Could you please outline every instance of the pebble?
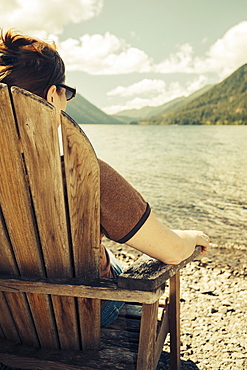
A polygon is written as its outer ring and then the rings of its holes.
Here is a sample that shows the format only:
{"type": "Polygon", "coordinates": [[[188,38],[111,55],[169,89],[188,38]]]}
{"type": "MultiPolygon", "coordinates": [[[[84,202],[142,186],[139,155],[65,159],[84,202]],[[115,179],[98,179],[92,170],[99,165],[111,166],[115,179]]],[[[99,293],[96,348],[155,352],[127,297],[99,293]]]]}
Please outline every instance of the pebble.
{"type": "MultiPolygon", "coordinates": [[[[181,360],[181,370],[247,370],[247,273],[246,250],[217,250],[213,249],[206,255],[192,262],[181,270],[181,360]]],[[[164,358],[158,365],[157,370],[169,370],[169,341],[164,344],[164,358]]],[[[126,247],[117,245],[112,250],[121,260],[121,250],[126,247]]],[[[131,254],[137,257],[131,248],[131,254]]]]}
{"type": "MultiPolygon", "coordinates": [[[[233,274],[229,271],[224,271],[208,265],[201,266],[200,261],[194,261],[185,267],[181,272],[181,340],[183,344],[181,348],[182,370],[189,369],[202,370],[206,369],[221,370],[230,370],[234,369],[243,370],[247,370],[247,281],[246,277],[233,274]],[[187,346],[190,346],[190,351],[186,350],[187,346]]],[[[164,351],[169,351],[169,342],[164,347],[164,351]]],[[[169,367],[160,367],[160,369],[169,369],[169,367]]]]}

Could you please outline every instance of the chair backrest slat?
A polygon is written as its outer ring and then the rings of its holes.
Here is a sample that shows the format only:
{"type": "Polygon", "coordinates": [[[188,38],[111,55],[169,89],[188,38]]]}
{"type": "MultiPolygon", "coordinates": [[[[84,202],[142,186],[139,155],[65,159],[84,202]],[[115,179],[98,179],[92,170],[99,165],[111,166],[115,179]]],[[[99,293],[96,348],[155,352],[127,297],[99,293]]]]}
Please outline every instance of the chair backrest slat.
{"type": "Polygon", "coordinates": [[[0,139],[1,154],[0,163],[0,200],[5,222],[7,226],[10,239],[13,247],[20,272],[28,276],[36,276],[36,274],[43,275],[43,270],[40,258],[40,251],[32,215],[32,206],[21,153],[20,146],[10,99],[7,86],[0,90],[1,103],[0,114],[0,128],[1,132],[0,139]]]}
{"type": "Polygon", "coordinates": [[[99,195],[100,197],[99,168],[97,158],[91,145],[84,133],[76,124],[63,113],[61,118],[62,130],[62,136],[64,139],[64,160],[69,207],[71,235],[72,239],[74,256],[75,270],[76,277],[85,279],[90,278],[99,278],[99,245],[100,237],[99,233],[100,229],[99,220],[99,195]]]}
{"type": "Polygon", "coordinates": [[[45,262],[46,273],[48,277],[72,277],[72,269],[68,239],[67,224],[64,203],[63,183],[62,179],[60,154],[58,144],[57,117],[55,108],[36,96],[16,88],[12,88],[12,93],[24,155],[36,218],[38,225],[39,235],[45,262]]]}
{"type": "MultiPolygon", "coordinates": [[[[99,206],[100,188],[99,167],[97,158],[91,144],[82,130],[63,112],[61,119],[63,143],[64,161],[67,193],[69,204],[70,226],[76,277],[85,280],[99,277],[100,254],[99,249],[100,245],[100,210],[99,206]]],[[[95,348],[99,346],[100,334],[100,300],[84,299],[80,298],[78,301],[78,307],[80,319],[80,328],[82,337],[83,349],[95,348]]]]}
{"type": "MultiPolygon", "coordinates": [[[[0,109],[0,145],[1,149],[0,168],[0,200],[2,216],[1,219],[1,255],[3,258],[0,263],[0,268],[5,273],[13,274],[17,272],[26,276],[30,276],[43,275],[43,270],[38,241],[35,226],[33,222],[31,200],[25,174],[19,142],[18,133],[16,129],[15,119],[7,86],[0,85],[0,96],[1,100],[0,109]]],[[[2,301],[2,305],[6,306],[6,315],[1,315],[2,328],[6,337],[12,336],[12,328],[9,332],[3,329],[7,327],[5,320],[8,316],[13,318],[13,322],[15,326],[16,339],[20,338],[23,342],[38,345],[39,341],[32,317],[30,308],[27,302],[27,296],[23,294],[6,293],[1,296],[2,301]],[[23,319],[19,319],[21,307],[23,314],[23,319]]]]}

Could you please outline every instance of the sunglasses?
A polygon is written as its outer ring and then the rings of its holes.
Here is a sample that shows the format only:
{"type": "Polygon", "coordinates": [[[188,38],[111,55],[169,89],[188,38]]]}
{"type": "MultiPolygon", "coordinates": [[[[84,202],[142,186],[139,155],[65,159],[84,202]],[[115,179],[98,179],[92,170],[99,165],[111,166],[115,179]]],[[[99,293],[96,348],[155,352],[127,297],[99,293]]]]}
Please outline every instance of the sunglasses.
{"type": "Polygon", "coordinates": [[[67,91],[65,91],[66,100],[68,101],[72,99],[76,96],[76,89],[61,83],[59,83],[55,85],[63,88],[67,91]]]}

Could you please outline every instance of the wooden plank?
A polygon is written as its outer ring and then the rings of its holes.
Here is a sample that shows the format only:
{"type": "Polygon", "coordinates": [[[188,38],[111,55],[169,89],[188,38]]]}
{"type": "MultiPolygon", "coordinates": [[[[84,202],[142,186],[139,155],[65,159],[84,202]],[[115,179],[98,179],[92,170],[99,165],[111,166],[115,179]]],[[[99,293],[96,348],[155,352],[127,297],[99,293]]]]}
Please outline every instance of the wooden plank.
{"type": "Polygon", "coordinates": [[[5,275],[8,274],[19,275],[19,273],[17,265],[15,261],[14,255],[7,231],[7,230],[2,213],[1,208],[0,209],[0,246],[1,244],[0,253],[0,270],[1,274],[5,275]]]}
{"type": "Polygon", "coordinates": [[[142,315],[140,333],[138,353],[137,366],[137,370],[146,370],[154,368],[154,363],[155,349],[157,326],[157,320],[159,300],[153,304],[149,305],[143,303],[142,310],[142,315]]]}
{"type": "Polygon", "coordinates": [[[39,341],[37,336],[36,329],[33,323],[33,319],[31,314],[29,313],[30,309],[25,295],[23,294],[18,295],[11,293],[5,293],[5,297],[8,303],[8,307],[9,307],[12,313],[12,317],[17,328],[20,338],[23,343],[37,347],[39,346],[39,341]]]}
{"type": "Polygon", "coordinates": [[[170,331],[170,364],[171,370],[180,370],[180,274],[178,271],[170,280],[170,296],[169,309],[170,331]]]}
{"type": "Polygon", "coordinates": [[[193,254],[188,258],[183,261],[177,265],[167,265],[155,259],[151,258],[146,255],[141,256],[140,258],[131,265],[131,267],[118,276],[118,283],[119,287],[134,290],[132,289],[145,290],[153,290],[162,284],[175,274],[187,264],[196,258],[200,254],[202,247],[197,246],[193,254]]]}
{"type": "MultiPolygon", "coordinates": [[[[9,306],[4,303],[4,308],[6,312],[0,310],[1,314],[0,321],[5,329],[6,337],[17,342],[20,341],[20,337],[18,333],[18,326],[21,333],[23,330],[19,327],[18,322],[15,325],[10,312],[8,313],[10,306],[15,318],[19,317],[24,308],[20,309],[20,307],[26,307],[26,314],[23,319],[25,322],[21,322],[22,326],[26,327],[31,324],[31,329],[25,329],[25,338],[22,333],[22,339],[26,344],[35,336],[36,338],[36,333],[30,334],[30,330],[32,330],[33,324],[29,317],[29,311],[26,300],[25,295],[7,294],[4,296],[8,300],[9,306]],[[14,325],[15,327],[15,336],[14,333],[14,325]],[[16,303],[18,299],[19,303],[16,303]]],[[[31,311],[38,330],[38,335],[40,344],[49,348],[53,347],[58,348],[58,344],[56,332],[53,330],[47,330],[47,328],[52,328],[54,324],[51,319],[49,303],[49,296],[27,294],[31,309],[34,307],[36,308],[31,311]]],[[[0,213],[0,268],[1,274],[10,273],[17,276],[19,274],[13,251],[7,233],[7,231],[2,214],[0,213]]],[[[34,342],[38,345],[38,341],[34,342]]],[[[1,299],[4,299],[3,295],[1,299]]]]}
{"type": "Polygon", "coordinates": [[[100,300],[98,299],[78,298],[79,316],[80,324],[82,339],[82,346],[83,350],[100,348],[100,300]]]}
{"type": "Polygon", "coordinates": [[[54,322],[50,298],[49,296],[42,294],[37,294],[27,293],[28,302],[31,308],[33,318],[37,332],[39,340],[39,346],[46,348],[59,348],[59,344],[58,339],[56,326],[54,322]]]}
{"type": "Polygon", "coordinates": [[[46,269],[46,274],[50,277],[68,277],[72,276],[72,267],[70,261],[70,253],[68,239],[67,224],[64,201],[64,194],[61,169],[61,162],[58,141],[58,134],[57,132],[58,120],[55,108],[40,98],[23,90],[13,87],[12,92],[13,99],[16,112],[21,139],[28,176],[39,232],[46,269]]]}
{"type": "MultiPolygon", "coordinates": [[[[6,231],[6,227],[4,223],[4,219],[0,208],[0,247],[1,245],[0,252],[0,269],[1,273],[6,274],[11,274],[18,275],[18,269],[14,257],[13,251],[6,231]]],[[[0,324],[2,328],[4,335],[7,339],[15,341],[20,343],[20,338],[18,333],[17,328],[13,320],[11,312],[6,301],[5,295],[1,291],[0,296],[0,313],[1,311],[0,320],[0,324]]]]}
{"type": "Polygon", "coordinates": [[[2,332],[4,336],[4,338],[17,342],[21,342],[16,326],[6,301],[5,296],[1,291],[0,294],[0,309],[1,315],[0,319],[2,332]]]}
{"type": "MultiPolygon", "coordinates": [[[[18,118],[18,124],[30,186],[34,208],[38,226],[42,252],[44,259],[46,273],[48,277],[72,277],[73,273],[73,267],[71,263],[71,257],[64,200],[64,191],[63,186],[57,127],[59,122],[59,117],[54,107],[49,104],[42,99],[32,94],[18,88],[11,88],[16,114],[18,118]]],[[[68,342],[70,342],[70,348],[78,349],[78,330],[76,326],[72,325],[68,328],[67,323],[71,321],[70,315],[74,318],[76,309],[74,299],[67,297],[52,297],[55,315],[56,323],[59,335],[60,347],[67,349],[68,342]],[[61,311],[64,307],[70,308],[69,310],[61,311]]]]}
{"type": "Polygon", "coordinates": [[[154,364],[154,368],[156,368],[160,358],[162,350],[163,350],[164,343],[168,333],[169,333],[169,311],[167,306],[166,309],[163,309],[163,313],[161,319],[161,324],[159,327],[159,329],[156,342],[155,349],[154,364]]]}
{"type": "MultiPolygon", "coordinates": [[[[0,158],[0,200],[4,222],[1,222],[1,241],[3,242],[1,254],[4,258],[6,265],[3,270],[7,269],[9,273],[16,273],[16,261],[19,271],[27,276],[35,276],[36,273],[42,273],[42,265],[40,260],[37,237],[33,224],[32,209],[28,186],[25,175],[18,136],[7,85],[0,84],[0,97],[1,101],[0,108],[0,144],[3,155],[0,158]],[[3,236],[3,230],[6,224],[8,231],[8,235],[3,236]]],[[[31,323],[32,319],[25,298],[23,294],[14,297],[12,294],[8,294],[8,299],[13,303],[8,305],[12,313],[12,317],[17,317],[20,313],[19,309],[23,304],[23,312],[27,321],[19,322],[18,330],[21,338],[29,343],[31,339],[36,345],[38,341],[35,329],[32,324],[32,331],[27,332],[26,326],[27,322],[31,323]]]]}
{"type": "Polygon", "coordinates": [[[61,296],[57,296],[53,295],[52,299],[57,325],[59,337],[60,345],[61,349],[66,350],[79,350],[81,345],[80,344],[79,331],[77,319],[77,312],[76,308],[75,299],[72,297],[61,296]]]}
{"type": "Polygon", "coordinates": [[[117,283],[114,279],[105,279],[93,281],[88,281],[86,286],[76,279],[64,280],[59,279],[53,280],[46,279],[18,278],[20,279],[6,277],[8,278],[1,277],[0,280],[0,287],[2,291],[11,292],[22,292],[39,293],[60,295],[65,296],[93,298],[107,300],[123,300],[127,302],[153,303],[164,294],[164,290],[162,287],[150,292],[134,290],[132,291],[118,288],[117,283]]]}
{"type": "MultiPolygon", "coordinates": [[[[70,225],[73,254],[75,269],[75,276],[85,280],[99,277],[100,257],[100,203],[99,199],[100,191],[100,178],[98,161],[91,144],[84,133],[77,124],[64,113],[62,113],[61,118],[65,172],[66,178],[66,188],[69,207],[70,225]]],[[[100,342],[100,300],[93,301],[85,298],[78,299],[78,305],[83,349],[88,349],[99,348],[100,342]]]]}
{"type": "Polygon", "coordinates": [[[16,259],[20,270],[27,276],[34,276],[42,271],[42,266],[39,257],[39,251],[37,245],[37,240],[31,212],[31,203],[27,181],[24,171],[18,136],[7,87],[0,89],[1,106],[0,104],[0,131],[1,129],[0,141],[1,149],[4,154],[0,158],[0,198],[2,210],[8,230],[9,235],[15,254],[16,259]],[[17,246],[26,246],[26,248],[17,248],[17,246]]]}
{"type": "Polygon", "coordinates": [[[71,236],[72,240],[75,269],[75,277],[86,279],[99,278],[100,254],[99,250],[100,246],[100,203],[99,199],[100,193],[100,180],[98,160],[91,145],[86,136],[79,126],[64,113],[62,113],[61,120],[63,140],[64,140],[64,160],[68,198],[70,219],[71,236]]]}

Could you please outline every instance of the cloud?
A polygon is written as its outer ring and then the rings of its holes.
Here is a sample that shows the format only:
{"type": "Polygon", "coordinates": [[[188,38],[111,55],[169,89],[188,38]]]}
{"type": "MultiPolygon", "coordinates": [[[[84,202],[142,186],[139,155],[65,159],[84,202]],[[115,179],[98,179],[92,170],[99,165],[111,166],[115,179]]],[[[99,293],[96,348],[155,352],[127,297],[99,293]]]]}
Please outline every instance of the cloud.
{"type": "Polygon", "coordinates": [[[229,29],[222,38],[218,39],[210,48],[207,53],[207,55],[205,59],[196,58],[194,62],[194,68],[196,72],[200,73],[211,72],[215,72],[222,78],[226,77],[235,70],[242,65],[247,62],[247,21],[243,21],[229,29]]]}
{"type": "Polygon", "coordinates": [[[158,73],[166,74],[175,73],[197,74],[208,73],[216,73],[221,78],[225,78],[231,73],[247,61],[247,21],[243,21],[229,29],[225,34],[212,45],[206,53],[204,57],[199,57],[194,55],[193,47],[188,43],[182,45],[177,47],[177,51],[169,56],[169,58],[154,66],[154,70],[158,73]]]}
{"type": "Polygon", "coordinates": [[[203,57],[196,56],[192,46],[188,43],[176,47],[177,50],[168,57],[159,63],[155,63],[153,59],[142,50],[130,45],[124,40],[108,32],[103,35],[99,34],[91,35],[87,34],[83,36],[78,40],[74,39],[69,39],[59,44],[59,51],[65,60],[68,70],[78,70],[94,75],[109,75],[137,73],[148,73],[169,74],[178,73],[203,75],[201,74],[213,73],[220,78],[224,78],[247,61],[247,21],[244,21],[229,29],[222,38],[218,39],[208,50],[203,57]]]}
{"type": "Polygon", "coordinates": [[[136,72],[149,72],[151,69],[152,60],[141,50],[128,45],[125,41],[108,32],[107,31],[104,35],[98,34],[91,35],[87,34],[84,35],[77,40],[70,38],[58,44],[58,49],[66,64],[68,71],[83,71],[93,75],[105,75],[126,74],[136,72]]]}
{"type": "Polygon", "coordinates": [[[4,0],[0,0],[0,8],[5,10],[0,13],[0,25],[5,30],[12,28],[16,28],[24,33],[36,34],[41,32],[42,35],[59,34],[63,31],[64,26],[70,22],[76,23],[90,19],[98,15],[102,11],[103,5],[103,0],[71,0],[67,1],[63,0],[51,0],[47,1],[41,0],[8,0],[7,2],[4,0]]]}
{"type": "Polygon", "coordinates": [[[163,80],[151,79],[144,79],[127,87],[119,86],[113,90],[110,91],[106,94],[109,96],[118,96],[125,97],[144,94],[163,92],[165,87],[165,83],[163,80]]]}
{"type": "Polygon", "coordinates": [[[207,76],[200,75],[187,82],[185,86],[184,86],[178,81],[167,84],[162,80],[158,80],[144,79],[134,84],[127,86],[128,87],[119,86],[115,89],[108,92],[107,95],[111,97],[133,97],[132,99],[122,104],[113,104],[101,109],[108,114],[114,114],[120,111],[132,109],[140,109],[146,106],[159,106],[164,104],[169,101],[182,96],[187,96],[191,94],[204,86],[207,82],[207,76]],[[150,92],[153,94],[150,96],[150,92]]]}
{"type": "Polygon", "coordinates": [[[196,76],[193,80],[188,81],[186,84],[187,88],[186,87],[186,92],[185,96],[189,95],[205,86],[209,81],[208,77],[204,75],[198,75],[200,76],[196,76]]]}
{"type": "Polygon", "coordinates": [[[154,72],[159,73],[165,74],[178,73],[193,73],[193,50],[192,46],[188,43],[175,47],[179,50],[175,53],[172,53],[169,57],[160,63],[155,65],[153,68],[154,72]]]}

